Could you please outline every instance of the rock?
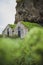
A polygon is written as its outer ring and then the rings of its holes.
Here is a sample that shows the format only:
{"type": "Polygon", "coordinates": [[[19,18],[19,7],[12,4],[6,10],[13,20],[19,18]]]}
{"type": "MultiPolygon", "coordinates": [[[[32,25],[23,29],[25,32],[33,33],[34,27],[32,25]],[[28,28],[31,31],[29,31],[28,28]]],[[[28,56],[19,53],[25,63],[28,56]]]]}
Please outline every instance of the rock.
{"type": "Polygon", "coordinates": [[[15,19],[15,23],[19,22],[20,21],[28,21],[37,23],[42,24],[43,24],[43,0],[17,0],[16,12],[15,19]]]}

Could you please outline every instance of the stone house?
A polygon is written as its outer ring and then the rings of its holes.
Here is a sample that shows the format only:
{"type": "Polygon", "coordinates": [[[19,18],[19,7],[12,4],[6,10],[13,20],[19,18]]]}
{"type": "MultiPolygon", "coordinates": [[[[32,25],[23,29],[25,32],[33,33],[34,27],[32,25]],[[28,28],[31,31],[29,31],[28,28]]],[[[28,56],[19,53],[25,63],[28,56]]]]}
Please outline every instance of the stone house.
{"type": "Polygon", "coordinates": [[[20,22],[16,23],[18,24],[15,24],[11,25],[13,24],[8,24],[2,33],[4,37],[5,36],[10,36],[11,37],[16,35],[17,36],[21,38],[24,38],[28,31],[27,27],[26,27],[20,22]]]}
{"type": "Polygon", "coordinates": [[[3,29],[2,34],[4,37],[6,36],[10,37],[8,36],[12,37],[13,35],[13,33],[15,28],[15,24],[8,24],[4,30],[3,29]]]}
{"type": "Polygon", "coordinates": [[[15,28],[15,32],[17,36],[18,35],[20,38],[24,38],[28,31],[28,28],[24,26],[21,22],[18,22],[15,28]]]}

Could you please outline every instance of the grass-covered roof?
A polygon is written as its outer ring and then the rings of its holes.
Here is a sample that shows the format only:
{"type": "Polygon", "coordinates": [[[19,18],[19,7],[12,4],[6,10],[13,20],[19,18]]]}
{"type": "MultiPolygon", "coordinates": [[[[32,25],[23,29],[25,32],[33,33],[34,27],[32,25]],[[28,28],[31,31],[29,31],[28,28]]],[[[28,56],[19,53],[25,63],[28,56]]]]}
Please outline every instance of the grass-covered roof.
{"type": "MultiPolygon", "coordinates": [[[[41,27],[39,24],[35,23],[26,22],[22,21],[21,23],[26,27],[29,29],[33,28],[34,27],[41,27]]],[[[16,24],[9,24],[9,25],[13,30],[16,26],[16,24]]]]}
{"type": "Polygon", "coordinates": [[[9,24],[9,25],[12,29],[15,28],[16,24],[9,24]]]}
{"type": "Polygon", "coordinates": [[[29,29],[33,28],[34,27],[42,27],[38,24],[36,23],[24,22],[25,21],[21,22],[23,25],[29,29]]]}

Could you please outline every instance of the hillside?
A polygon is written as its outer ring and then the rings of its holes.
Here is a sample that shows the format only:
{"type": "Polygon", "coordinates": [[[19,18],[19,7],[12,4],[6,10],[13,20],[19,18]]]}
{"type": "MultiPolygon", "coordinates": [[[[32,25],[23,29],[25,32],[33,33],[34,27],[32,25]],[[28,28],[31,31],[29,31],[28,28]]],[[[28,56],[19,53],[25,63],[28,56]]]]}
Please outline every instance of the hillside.
{"type": "Polygon", "coordinates": [[[26,21],[35,22],[40,24],[43,25],[43,0],[16,0],[17,2],[16,10],[15,23],[19,22],[20,21],[26,21]]]}

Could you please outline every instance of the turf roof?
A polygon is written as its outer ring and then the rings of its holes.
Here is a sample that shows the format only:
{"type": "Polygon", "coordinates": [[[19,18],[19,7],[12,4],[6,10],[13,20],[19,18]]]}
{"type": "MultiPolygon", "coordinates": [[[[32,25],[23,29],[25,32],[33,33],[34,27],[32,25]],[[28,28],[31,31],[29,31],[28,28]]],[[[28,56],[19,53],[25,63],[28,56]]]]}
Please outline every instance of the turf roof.
{"type": "Polygon", "coordinates": [[[39,24],[35,23],[26,22],[22,21],[21,23],[26,27],[29,29],[33,28],[34,27],[41,27],[39,24]]]}
{"type": "MultiPolygon", "coordinates": [[[[35,23],[26,22],[22,21],[21,24],[22,24],[29,29],[33,28],[34,27],[41,27],[39,24],[35,23]]],[[[13,30],[16,26],[16,24],[9,24],[9,25],[13,30]]]]}
{"type": "Polygon", "coordinates": [[[9,25],[12,29],[15,28],[16,24],[9,24],[9,25]]]}

